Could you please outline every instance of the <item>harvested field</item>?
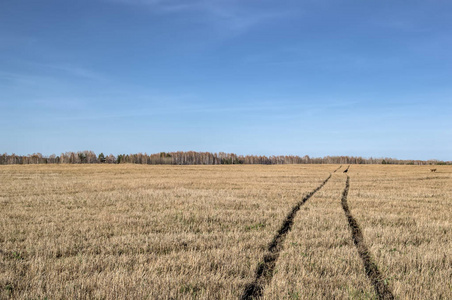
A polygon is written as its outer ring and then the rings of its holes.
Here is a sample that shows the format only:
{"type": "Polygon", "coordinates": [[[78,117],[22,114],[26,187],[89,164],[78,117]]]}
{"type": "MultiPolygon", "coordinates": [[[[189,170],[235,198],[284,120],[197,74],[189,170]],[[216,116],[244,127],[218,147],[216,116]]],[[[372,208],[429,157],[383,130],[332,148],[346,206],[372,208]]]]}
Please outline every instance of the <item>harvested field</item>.
{"type": "Polygon", "coordinates": [[[283,247],[283,244],[287,235],[291,229],[296,215],[303,204],[308,200],[319,190],[326,184],[331,177],[330,175],[315,189],[311,192],[305,195],[302,200],[295,204],[295,205],[284,220],[281,226],[274,237],[271,243],[269,244],[267,253],[264,257],[264,260],[257,265],[255,280],[250,284],[246,286],[241,299],[253,299],[262,297],[263,290],[267,284],[271,281],[273,275],[276,262],[283,247]]]}
{"type": "Polygon", "coordinates": [[[375,260],[376,264],[385,277],[384,281],[391,286],[395,297],[414,299],[452,299],[452,168],[448,166],[438,166],[436,173],[431,173],[428,166],[351,166],[349,173],[351,186],[348,197],[349,207],[361,228],[367,245],[375,260]]]}
{"type": "Polygon", "coordinates": [[[346,178],[351,176],[347,200],[349,209],[360,228],[366,245],[387,286],[396,298],[452,299],[452,243],[451,213],[452,195],[452,167],[438,166],[434,174],[428,166],[374,166],[354,165],[343,175],[346,166],[335,172],[339,165],[296,165],[168,166],[126,165],[29,165],[25,166],[0,166],[0,298],[35,299],[43,298],[118,299],[169,299],[239,299],[255,280],[261,289],[260,295],[266,299],[354,298],[375,299],[378,295],[354,243],[348,221],[341,204],[346,178]],[[257,278],[257,272],[272,248],[271,243],[276,240],[277,257],[264,281],[257,278]],[[279,237],[282,228],[293,209],[297,208],[289,228],[279,237]]]}
{"type": "Polygon", "coordinates": [[[342,195],[341,202],[345,215],[347,218],[352,236],[353,241],[363,262],[364,267],[367,275],[374,287],[377,295],[379,299],[395,299],[389,287],[389,283],[385,281],[385,278],[378,269],[378,267],[375,263],[369,250],[365,242],[360,226],[356,220],[353,216],[349,208],[347,199],[350,186],[350,178],[351,177],[347,176],[346,185],[342,195]]]}

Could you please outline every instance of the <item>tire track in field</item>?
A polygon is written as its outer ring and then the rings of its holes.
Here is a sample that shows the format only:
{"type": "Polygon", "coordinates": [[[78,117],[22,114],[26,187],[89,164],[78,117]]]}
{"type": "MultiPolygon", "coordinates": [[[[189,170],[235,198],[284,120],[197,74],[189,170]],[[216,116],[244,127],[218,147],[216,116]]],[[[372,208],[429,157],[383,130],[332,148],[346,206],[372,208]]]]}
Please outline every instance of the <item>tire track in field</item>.
{"type": "Polygon", "coordinates": [[[342,166],[341,164],[338,168],[333,171],[333,173],[337,173],[335,172],[338,171],[342,166]]]}
{"type": "Polygon", "coordinates": [[[343,172],[343,173],[347,173],[350,167],[350,165],[348,165],[348,166],[343,172]]]}
{"type": "Polygon", "coordinates": [[[374,287],[379,299],[394,299],[394,297],[388,286],[384,282],[384,278],[378,269],[377,265],[373,261],[369,250],[364,241],[363,235],[361,230],[356,220],[351,213],[348,205],[347,198],[350,185],[350,177],[347,175],[346,185],[342,195],[341,203],[346,216],[348,220],[349,226],[352,234],[352,238],[360,256],[363,262],[366,272],[367,276],[371,281],[374,287]]]}
{"type": "Polygon", "coordinates": [[[284,241],[289,231],[291,230],[296,214],[303,204],[308,200],[329,181],[332,175],[330,174],[319,186],[309,193],[300,201],[295,205],[284,220],[280,228],[269,245],[263,260],[259,263],[255,273],[255,278],[253,282],[246,285],[241,298],[242,300],[251,299],[258,299],[262,296],[264,288],[271,280],[273,276],[273,272],[276,265],[276,262],[283,247],[284,241]]]}

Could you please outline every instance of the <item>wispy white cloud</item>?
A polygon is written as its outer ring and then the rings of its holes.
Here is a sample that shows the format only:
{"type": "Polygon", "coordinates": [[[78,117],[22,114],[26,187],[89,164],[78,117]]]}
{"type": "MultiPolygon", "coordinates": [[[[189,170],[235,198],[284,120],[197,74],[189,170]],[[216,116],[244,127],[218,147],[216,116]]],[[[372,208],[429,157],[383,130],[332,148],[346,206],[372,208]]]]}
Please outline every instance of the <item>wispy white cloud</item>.
{"type": "Polygon", "coordinates": [[[8,72],[0,71],[0,84],[4,83],[8,85],[10,87],[16,85],[32,85],[36,84],[38,78],[37,77],[13,72],[8,72]]]}
{"type": "Polygon", "coordinates": [[[62,71],[74,76],[88,79],[100,81],[104,81],[107,80],[105,76],[95,71],[89,69],[74,65],[70,64],[41,64],[42,66],[47,67],[53,69],[62,71]]]}
{"type": "Polygon", "coordinates": [[[212,2],[203,2],[201,9],[211,16],[215,17],[215,20],[219,21],[224,22],[229,25],[233,28],[239,29],[246,28],[253,26],[259,23],[286,16],[289,13],[281,11],[274,11],[270,12],[257,9],[253,8],[253,9],[244,7],[239,5],[238,2],[233,2],[216,1],[212,2]]]}
{"type": "Polygon", "coordinates": [[[31,66],[35,68],[37,72],[42,71],[58,71],[63,73],[66,75],[73,76],[86,79],[100,81],[104,81],[108,78],[104,75],[91,69],[86,68],[69,63],[41,63],[25,61],[24,64],[31,66]]]}
{"type": "Polygon", "coordinates": [[[294,102],[279,99],[279,103],[275,108],[274,101],[249,101],[241,105],[230,106],[224,105],[209,104],[201,101],[196,104],[193,100],[189,103],[181,100],[179,96],[162,95],[158,97],[154,95],[146,96],[140,95],[141,108],[126,108],[120,111],[115,110],[111,110],[107,107],[101,111],[93,111],[89,109],[71,113],[70,115],[56,115],[51,117],[60,120],[69,120],[80,121],[118,119],[128,119],[162,117],[172,118],[180,116],[188,117],[207,116],[214,116],[221,118],[228,116],[233,116],[245,119],[255,116],[266,118],[286,120],[297,120],[302,116],[322,115],[327,111],[331,111],[348,109],[357,105],[359,101],[345,101],[337,100],[314,104],[306,101],[294,102]],[[149,104],[142,104],[144,102],[149,104]]]}
{"type": "Polygon", "coordinates": [[[207,23],[214,29],[228,32],[227,36],[231,37],[244,32],[260,24],[270,21],[289,16],[291,12],[282,10],[269,12],[268,10],[264,11],[255,7],[251,8],[246,6],[244,1],[210,0],[212,1],[200,0],[191,1],[167,0],[102,0],[107,2],[133,6],[140,6],[147,7],[150,12],[163,14],[186,13],[198,13],[200,20],[207,23]]]}
{"type": "Polygon", "coordinates": [[[202,9],[204,1],[187,1],[157,0],[102,0],[105,2],[109,2],[114,3],[131,6],[138,6],[145,7],[149,8],[152,12],[159,13],[170,13],[189,10],[193,10],[202,9]]]}
{"type": "Polygon", "coordinates": [[[105,82],[108,80],[107,76],[96,71],[69,63],[45,63],[19,60],[15,60],[15,64],[29,70],[25,73],[0,71],[0,79],[6,80],[17,83],[26,84],[31,84],[40,83],[43,81],[52,81],[50,80],[60,81],[68,76],[99,82],[105,82]]]}

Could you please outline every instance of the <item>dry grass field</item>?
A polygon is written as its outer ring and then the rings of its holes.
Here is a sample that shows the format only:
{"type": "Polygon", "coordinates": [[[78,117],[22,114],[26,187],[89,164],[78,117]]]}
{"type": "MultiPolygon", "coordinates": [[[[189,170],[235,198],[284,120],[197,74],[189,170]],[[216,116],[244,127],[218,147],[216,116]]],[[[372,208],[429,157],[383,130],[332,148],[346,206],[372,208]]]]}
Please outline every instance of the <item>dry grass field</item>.
{"type": "MultiPolygon", "coordinates": [[[[26,165],[22,166],[0,166],[0,298],[29,299],[239,299],[251,282],[258,282],[263,299],[372,299],[380,297],[366,271],[354,241],[341,201],[347,175],[342,173],[344,166],[334,174],[339,165],[301,165],[163,166],[129,165],[26,165]],[[322,184],[331,175],[329,181],[298,208],[288,232],[281,233],[281,227],[291,210],[307,195],[322,184]],[[258,278],[259,267],[272,269],[258,278]],[[276,238],[278,245],[270,251],[269,244],[276,238]],[[271,255],[274,265],[267,260],[271,255]]],[[[435,174],[425,166],[376,166],[352,165],[349,170],[350,186],[347,199],[350,210],[360,227],[373,263],[378,267],[385,285],[396,299],[452,299],[452,166],[438,166],[435,174]]]]}

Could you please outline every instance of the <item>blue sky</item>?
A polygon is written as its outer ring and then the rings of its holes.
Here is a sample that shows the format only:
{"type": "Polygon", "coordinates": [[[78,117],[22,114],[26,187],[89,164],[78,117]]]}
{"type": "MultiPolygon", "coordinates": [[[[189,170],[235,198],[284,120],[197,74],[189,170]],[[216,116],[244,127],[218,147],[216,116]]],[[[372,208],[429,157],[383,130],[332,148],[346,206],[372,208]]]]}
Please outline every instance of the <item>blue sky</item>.
{"type": "Polygon", "coordinates": [[[0,6],[0,152],[23,154],[38,152],[45,154],[84,150],[114,154],[187,150],[268,155],[288,154],[318,156],[339,155],[452,160],[452,1],[283,1],[225,0],[195,1],[147,0],[34,1],[2,0],[0,6]]]}

